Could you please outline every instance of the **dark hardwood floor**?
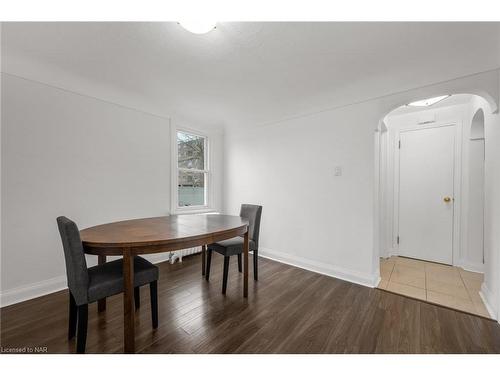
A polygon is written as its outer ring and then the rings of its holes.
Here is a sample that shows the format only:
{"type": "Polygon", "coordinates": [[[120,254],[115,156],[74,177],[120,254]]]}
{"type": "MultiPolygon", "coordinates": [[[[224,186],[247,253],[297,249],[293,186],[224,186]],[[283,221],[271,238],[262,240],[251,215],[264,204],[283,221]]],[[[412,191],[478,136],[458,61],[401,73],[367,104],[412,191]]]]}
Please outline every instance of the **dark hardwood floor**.
{"type": "MultiPolygon", "coordinates": [[[[250,280],[248,301],[242,298],[242,275],[237,272],[236,256],[232,260],[226,296],[221,295],[222,257],[214,255],[210,283],[203,280],[200,270],[200,255],[185,258],[183,264],[160,263],[160,277],[158,290],[159,306],[159,327],[154,332],[151,327],[148,288],[141,288],[141,306],[136,315],[136,347],[138,352],[147,353],[500,353],[500,326],[496,322],[379,290],[365,287],[261,258],[258,283],[250,280]]],[[[1,346],[5,348],[20,347],[47,347],[48,353],[72,353],[75,349],[75,340],[67,341],[67,291],[62,291],[1,309],[1,346]]],[[[97,303],[90,306],[87,345],[87,353],[119,353],[123,351],[123,332],[122,295],[108,298],[107,311],[97,314],[97,303]]]]}

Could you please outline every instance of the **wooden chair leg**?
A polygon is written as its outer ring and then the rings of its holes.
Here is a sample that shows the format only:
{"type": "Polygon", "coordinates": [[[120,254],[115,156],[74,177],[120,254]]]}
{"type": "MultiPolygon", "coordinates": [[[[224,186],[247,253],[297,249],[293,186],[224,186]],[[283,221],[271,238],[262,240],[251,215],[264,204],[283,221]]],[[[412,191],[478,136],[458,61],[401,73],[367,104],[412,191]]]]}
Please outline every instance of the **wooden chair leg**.
{"type": "Polygon", "coordinates": [[[70,291],[69,294],[69,319],[68,336],[68,340],[70,340],[74,337],[76,333],[77,321],[77,313],[78,307],[77,309],[76,301],[70,291]]]}
{"type": "Polygon", "coordinates": [[[242,254],[239,254],[237,255],[238,259],[238,270],[241,274],[242,270],[242,254]]]}
{"type": "Polygon", "coordinates": [[[106,298],[102,298],[104,299],[98,300],[98,312],[102,312],[106,310],[106,298]]]}
{"type": "Polygon", "coordinates": [[[258,281],[258,251],[254,249],[253,256],[254,278],[255,281],[258,281]]]}
{"type": "Polygon", "coordinates": [[[158,326],[158,306],[157,285],[157,281],[154,281],[150,283],[150,296],[151,304],[152,322],[152,326],[155,330],[158,326]]]}
{"type": "Polygon", "coordinates": [[[207,254],[206,270],[206,274],[205,276],[207,281],[209,281],[210,272],[211,264],[212,254],[212,250],[208,249],[207,254]]]}
{"type": "Polygon", "coordinates": [[[227,284],[230,257],[229,256],[225,256],[224,259],[223,278],[222,294],[226,294],[227,284]]]}
{"type": "Polygon", "coordinates": [[[135,287],[134,290],[134,296],[135,308],[136,310],[140,308],[140,291],[139,287],[135,287]]]}
{"type": "Polygon", "coordinates": [[[77,353],[85,353],[86,341],[87,336],[88,314],[88,304],[83,304],[85,305],[78,306],[78,321],[77,344],[77,353]]]}

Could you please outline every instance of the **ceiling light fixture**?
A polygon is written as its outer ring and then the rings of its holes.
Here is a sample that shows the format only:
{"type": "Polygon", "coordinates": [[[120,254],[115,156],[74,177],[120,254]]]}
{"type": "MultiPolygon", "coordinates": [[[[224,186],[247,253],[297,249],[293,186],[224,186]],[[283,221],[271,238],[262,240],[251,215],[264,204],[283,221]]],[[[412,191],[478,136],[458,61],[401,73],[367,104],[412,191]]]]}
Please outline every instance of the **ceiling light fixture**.
{"type": "Polygon", "coordinates": [[[442,96],[434,97],[418,101],[412,102],[407,104],[407,106],[418,107],[426,107],[431,106],[449,97],[451,95],[444,95],[442,96]]]}
{"type": "Polygon", "coordinates": [[[212,21],[204,20],[188,20],[190,21],[186,21],[178,22],[183,28],[195,34],[204,34],[209,32],[215,29],[216,27],[216,22],[212,21]]]}

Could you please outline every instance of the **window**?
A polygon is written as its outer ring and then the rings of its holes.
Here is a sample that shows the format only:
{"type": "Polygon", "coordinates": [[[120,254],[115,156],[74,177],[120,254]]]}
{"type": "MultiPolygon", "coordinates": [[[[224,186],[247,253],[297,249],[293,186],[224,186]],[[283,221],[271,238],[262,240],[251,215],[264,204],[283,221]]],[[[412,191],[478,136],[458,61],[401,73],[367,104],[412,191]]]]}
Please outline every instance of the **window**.
{"type": "Polygon", "coordinates": [[[207,137],[197,135],[184,131],[176,131],[177,143],[177,209],[188,208],[203,208],[208,206],[207,198],[208,194],[207,190],[209,173],[208,169],[207,154],[207,137]]]}

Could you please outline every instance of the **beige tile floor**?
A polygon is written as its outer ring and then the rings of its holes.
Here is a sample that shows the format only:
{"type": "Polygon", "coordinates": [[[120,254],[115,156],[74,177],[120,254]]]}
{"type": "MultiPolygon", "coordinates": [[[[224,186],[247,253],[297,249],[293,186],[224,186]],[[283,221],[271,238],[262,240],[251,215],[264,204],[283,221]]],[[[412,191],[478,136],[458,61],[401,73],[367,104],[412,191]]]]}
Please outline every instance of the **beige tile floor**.
{"type": "Polygon", "coordinates": [[[380,264],[381,281],[377,287],[385,290],[467,312],[487,317],[490,316],[479,294],[480,287],[483,280],[483,274],[470,272],[458,267],[444,265],[401,257],[394,256],[386,259],[381,259],[380,264]]]}

